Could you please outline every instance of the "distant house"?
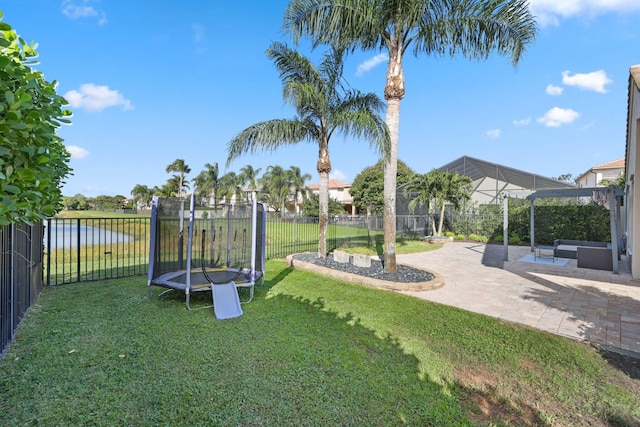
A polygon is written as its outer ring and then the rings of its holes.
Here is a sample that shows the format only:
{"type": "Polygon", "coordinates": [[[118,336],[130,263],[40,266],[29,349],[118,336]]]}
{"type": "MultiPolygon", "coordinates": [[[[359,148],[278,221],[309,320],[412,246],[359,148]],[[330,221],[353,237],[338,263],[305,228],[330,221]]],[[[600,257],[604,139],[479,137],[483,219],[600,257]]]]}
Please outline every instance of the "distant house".
{"type": "MultiPolygon", "coordinates": [[[[353,199],[350,192],[353,183],[349,183],[333,179],[329,179],[329,197],[334,199],[343,205],[346,214],[356,215],[357,210],[353,203],[353,199]]],[[[315,183],[306,186],[306,188],[315,194],[319,194],[320,183],[315,183]]]]}
{"type": "Polygon", "coordinates": [[[460,175],[468,176],[473,179],[471,201],[479,205],[498,204],[502,202],[501,197],[502,192],[547,189],[576,188],[572,184],[536,174],[467,156],[463,156],[437,169],[446,172],[456,172],[460,175]]]}
{"type": "Polygon", "coordinates": [[[640,65],[636,65],[630,68],[628,91],[628,105],[627,128],[626,147],[625,156],[626,162],[625,166],[626,192],[625,204],[627,211],[625,233],[626,237],[627,255],[633,279],[640,279],[640,183],[635,185],[635,173],[639,172],[640,162],[640,65]],[[639,254],[634,254],[637,245],[639,254]]]}
{"type": "Polygon", "coordinates": [[[625,158],[621,158],[616,160],[594,166],[579,176],[576,180],[578,187],[583,188],[599,187],[601,183],[604,179],[613,181],[625,172],[625,158]]]}

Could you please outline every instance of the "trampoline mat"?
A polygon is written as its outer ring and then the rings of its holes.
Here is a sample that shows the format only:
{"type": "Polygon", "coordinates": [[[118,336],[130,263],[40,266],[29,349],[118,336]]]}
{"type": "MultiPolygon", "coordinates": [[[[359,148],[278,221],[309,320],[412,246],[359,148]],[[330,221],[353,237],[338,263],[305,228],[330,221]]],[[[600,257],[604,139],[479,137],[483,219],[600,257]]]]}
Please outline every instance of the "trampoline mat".
{"type": "MultiPolygon", "coordinates": [[[[191,291],[210,291],[211,284],[201,269],[194,269],[189,272],[185,271],[170,272],[166,273],[151,281],[152,285],[185,291],[187,286],[187,275],[191,274],[191,291]]],[[[253,284],[250,280],[249,271],[238,273],[238,269],[208,269],[206,272],[210,280],[215,284],[224,284],[233,282],[238,286],[252,286],[253,284]]],[[[255,281],[262,277],[262,272],[255,272],[255,281]]]]}

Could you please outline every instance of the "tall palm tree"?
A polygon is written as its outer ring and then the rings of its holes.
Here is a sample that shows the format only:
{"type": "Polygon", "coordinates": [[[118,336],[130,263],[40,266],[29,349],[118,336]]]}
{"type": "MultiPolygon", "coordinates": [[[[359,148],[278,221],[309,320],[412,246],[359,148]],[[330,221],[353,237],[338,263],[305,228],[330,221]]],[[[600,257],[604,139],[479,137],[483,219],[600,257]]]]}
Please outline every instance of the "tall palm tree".
{"type": "Polygon", "coordinates": [[[169,173],[174,172],[178,173],[178,189],[177,196],[180,197],[184,188],[189,186],[184,185],[186,181],[185,179],[186,175],[192,171],[183,159],[177,159],[166,167],[166,172],[169,173]]]}
{"type": "Polygon", "coordinates": [[[298,195],[302,190],[305,186],[306,182],[312,178],[311,174],[306,173],[302,174],[301,169],[296,166],[292,166],[285,172],[288,174],[291,187],[291,191],[293,192],[294,204],[294,210],[295,214],[298,214],[298,195]]]}
{"type": "Polygon", "coordinates": [[[244,181],[243,185],[247,185],[249,190],[251,191],[252,200],[256,198],[257,184],[258,176],[261,171],[261,168],[254,169],[252,165],[247,165],[240,169],[240,175],[244,181]]]}
{"type": "Polygon", "coordinates": [[[259,150],[274,150],[282,146],[304,142],[316,143],[319,150],[317,168],[320,178],[319,235],[318,253],[320,257],[326,257],[326,232],[328,224],[328,211],[329,199],[328,184],[331,167],[329,152],[329,141],[336,131],[347,137],[365,138],[375,147],[386,153],[388,145],[388,129],[378,114],[383,107],[383,102],[374,94],[364,94],[357,91],[348,89],[343,77],[344,54],[342,50],[332,49],[325,54],[319,66],[315,67],[309,59],[281,43],[273,43],[267,51],[267,55],[274,63],[279,72],[283,85],[283,98],[295,108],[297,115],[294,119],[275,119],[255,124],[242,131],[228,143],[228,163],[245,152],[255,152],[259,150]]]}
{"type": "Polygon", "coordinates": [[[388,61],[384,96],[387,101],[386,119],[391,139],[391,151],[385,162],[384,197],[384,270],[391,272],[396,270],[395,236],[396,228],[395,202],[400,102],[405,94],[405,80],[402,62],[404,54],[411,48],[414,55],[462,55],[471,59],[484,60],[494,51],[510,57],[513,64],[517,65],[527,45],[534,40],[536,32],[534,17],[528,9],[528,0],[291,0],[284,15],[284,29],[291,33],[296,44],[302,36],[310,36],[314,47],[320,44],[338,45],[352,50],[385,50],[388,55],[388,61]]]}
{"type": "Polygon", "coordinates": [[[212,165],[206,162],[205,169],[198,174],[193,180],[196,186],[197,194],[202,197],[209,197],[213,196],[214,200],[214,210],[217,206],[218,194],[221,185],[219,171],[219,167],[217,161],[212,165]]]}

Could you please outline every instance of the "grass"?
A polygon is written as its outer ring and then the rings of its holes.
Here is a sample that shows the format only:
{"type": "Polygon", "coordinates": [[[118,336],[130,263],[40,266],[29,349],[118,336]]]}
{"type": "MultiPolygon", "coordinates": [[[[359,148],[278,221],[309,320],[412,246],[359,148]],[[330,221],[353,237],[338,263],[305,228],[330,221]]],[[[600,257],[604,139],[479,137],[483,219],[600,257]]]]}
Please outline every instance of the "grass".
{"type": "MultiPolygon", "coordinates": [[[[256,300],[244,306],[244,317],[216,322],[210,309],[186,311],[182,294],[170,293],[160,297],[158,288],[148,299],[145,278],[139,277],[47,288],[24,321],[13,344],[0,364],[0,417],[5,425],[326,425],[628,425],[640,424],[640,383],[611,367],[591,347],[484,316],[401,295],[338,281],[299,270],[291,270],[278,260],[269,262],[265,286],[256,288],[256,300]]],[[[211,296],[199,293],[192,298],[193,305],[205,306],[211,296]]]]}
{"type": "MultiPolygon", "coordinates": [[[[418,240],[398,240],[396,243],[396,254],[406,254],[429,251],[441,248],[443,244],[439,243],[429,243],[418,240]]],[[[375,237],[375,244],[366,244],[366,242],[360,242],[360,246],[355,246],[354,243],[337,248],[347,252],[361,254],[383,256],[383,248],[384,236],[380,235],[375,237]]]]}

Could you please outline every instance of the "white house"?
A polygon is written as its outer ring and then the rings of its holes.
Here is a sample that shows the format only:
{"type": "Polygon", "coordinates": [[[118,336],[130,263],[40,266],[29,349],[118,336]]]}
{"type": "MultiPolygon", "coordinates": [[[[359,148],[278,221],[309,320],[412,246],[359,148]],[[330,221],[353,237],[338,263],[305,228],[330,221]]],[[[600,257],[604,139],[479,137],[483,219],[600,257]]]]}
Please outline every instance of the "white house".
{"type": "Polygon", "coordinates": [[[634,65],[630,70],[628,93],[628,106],[626,148],[625,156],[626,160],[625,174],[626,182],[626,198],[625,203],[627,210],[625,235],[627,239],[627,258],[629,262],[632,275],[634,279],[640,279],[640,182],[636,186],[635,175],[639,170],[640,159],[640,65],[634,65]],[[639,253],[634,255],[637,243],[639,253]]]}
{"type": "MultiPolygon", "coordinates": [[[[353,199],[350,192],[353,183],[349,183],[333,179],[330,179],[328,187],[329,191],[329,197],[334,199],[343,205],[346,213],[353,215],[357,214],[357,210],[353,203],[353,199]]],[[[320,185],[319,183],[315,183],[306,186],[306,188],[316,194],[318,194],[320,185]]]]}
{"type": "Polygon", "coordinates": [[[603,179],[614,181],[616,179],[625,172],[625,158],[622,158],[594,166],[575,179],[579,188],[586,188],[599,187],[603,179]]]}

